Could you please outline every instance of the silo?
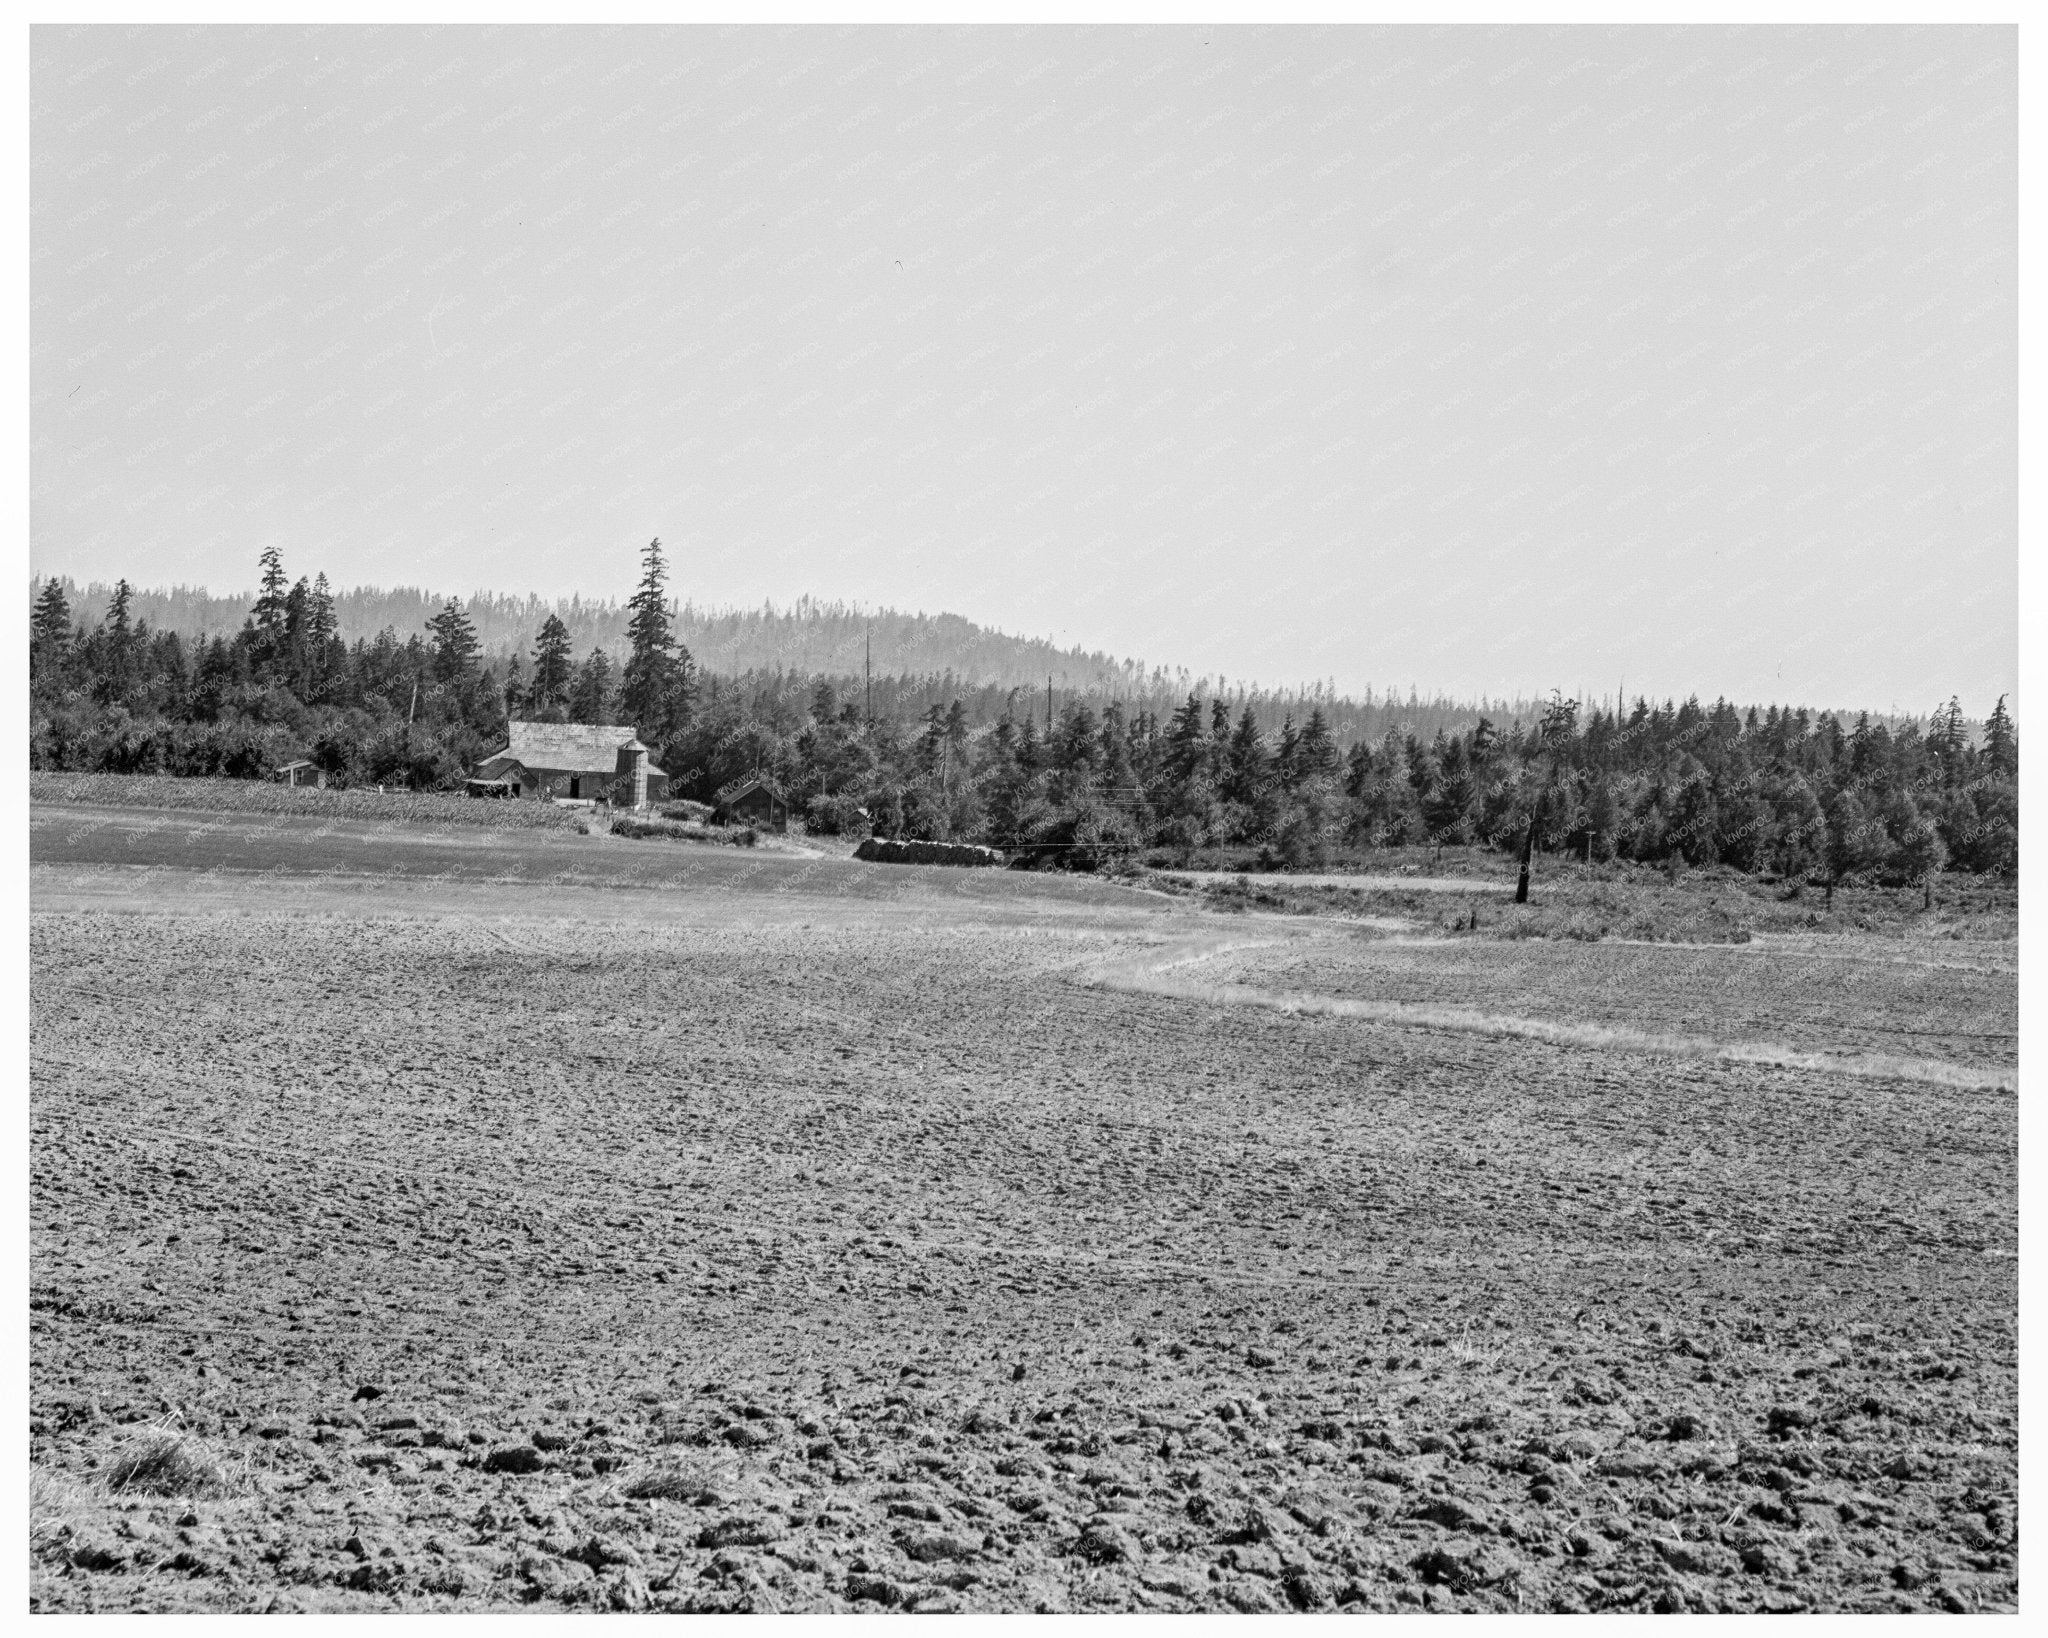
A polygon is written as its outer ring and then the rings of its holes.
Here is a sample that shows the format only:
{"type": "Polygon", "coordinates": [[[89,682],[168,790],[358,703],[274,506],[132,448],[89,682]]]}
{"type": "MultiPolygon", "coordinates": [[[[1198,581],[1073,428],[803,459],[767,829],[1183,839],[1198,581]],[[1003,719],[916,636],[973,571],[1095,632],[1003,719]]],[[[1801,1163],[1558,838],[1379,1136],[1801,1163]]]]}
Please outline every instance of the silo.
{"type": "Polygon", "coordinates": [[[649,751],[636,737],[619,748],[620,775],[624,776],[631,807],[634,811],[644,810],[647,806],[649,751]]]}

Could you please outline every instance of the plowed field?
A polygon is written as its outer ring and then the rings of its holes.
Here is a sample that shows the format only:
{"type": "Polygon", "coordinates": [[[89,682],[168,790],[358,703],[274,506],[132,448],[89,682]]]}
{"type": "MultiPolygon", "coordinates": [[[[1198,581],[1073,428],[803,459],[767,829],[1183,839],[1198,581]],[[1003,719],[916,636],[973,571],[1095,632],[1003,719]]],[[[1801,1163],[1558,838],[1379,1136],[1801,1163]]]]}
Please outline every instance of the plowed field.
{"type": "Polygon", "coordinates": [[[477,1608],[919,1608],[1979,1609],[2016,1603],[2016,1001],[2012,945],[1845,939],[1700,951],[1446,941],[1292,918],[1228,915],[1113,885],[587,837],[36,806],[32,834],[32,1603],[39,1609],[477,1608]],[[118,1485],[120,1458],[175,1437],[186,1476],[118,1485]]]}

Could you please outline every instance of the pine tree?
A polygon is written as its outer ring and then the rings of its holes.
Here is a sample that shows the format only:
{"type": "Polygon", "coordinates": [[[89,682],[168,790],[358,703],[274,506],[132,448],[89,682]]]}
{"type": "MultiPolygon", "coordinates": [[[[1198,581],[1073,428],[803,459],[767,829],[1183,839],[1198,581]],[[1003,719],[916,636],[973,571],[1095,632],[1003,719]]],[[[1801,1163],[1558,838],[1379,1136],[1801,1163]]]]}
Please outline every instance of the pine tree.
{"type": "Polygon", "coordinates": [[[338,636],[338,620],[330,587],[324,571],[315,575],[308,606],[309,635],[323,650],[338,636]]]}
{"type": "Polygon", "coordinates": [[[1362,739],[1353,744],[1347,756],[1344,789],[1345,795],[1355,801],[1364,798],[1374,773],[1373,753],[1368,743],[1362,739]]]}
{"type": "Polygon", "coordinates": [[[1169,723],[1166,738],[1167,748],[1166,769],[1174,786],[1184,789],[1204,767],[1208,753],[1203,724],[1201,702],[1196,694],[1190,693],[1182,706],[1176,710],[1169,723]]]}
{"type": "Polygon", "coordinates": [[[1015,758],[1018,767],[1026,776],[1036,771],[1041,764],[1041,744],[1034,714],[1028,710],[1022,719],[1016,743],[1015,758]]]}
{"type": "Polygon", "coordinates": [[[1283,790],[1292,791],[1299,782],[1298,758],[1300,743],[1300,733],[1295,726],[1290,712],[1284,718],[1273,762],[1274,773],[1283,790]]]}
{"type": "Polygon", "coordinates": [[[1469,841],[1469,817],[1475,794],[1468,770],[1461,740],[1451,739],[1433,780],[1421,801],[1422,811],[1431,836],[1439,845],[1458,845],[1469,841]]]}
{"type": "Polygon", "coordinates": [[[117,581],[104,620],[105,629],[116,644],[125,645],[132,632],[130,613],[133,591],[129,582],[123,578],[117,581]]]}
{"type": "Polygon", "coordinates": [[[53,579],[46,582],[35,604],[31,624],[31,642],[52,658],[61,658],[72,642],[71,610],[61,583],[53,579]]]}
{"type": "Polygon", "coordinates": [[[530,708],[542,710],[565,703],[569,694],[573,666],[570,635],[567,628],[557,615],[550,613],[540,628],[535,644],[533,680],[527,696],[530,708]]]}
{"type": "Polygon", "coordinates": [[[480,648],[473,625],[461,609],[457,600],[451,597],[437,616],[426,624],[434,636],[434,674],[443,684],[457,684],[469,676],[480,648]]]}
{"type": "Polygon", "coordinates": [[[924,713],[924,730],[919,740],[919,758],[923,771],[935,776],[940,768],[945,740],[946,718],[944,708],[934,701],[924,713]]]}
{"type": "Polygon", "coordinates": [[[1872,770],[1874,761],[1874,735],[1869,713],[1865,711],[1859,714],[1854,728],[1848,737],[1849,762],[1851,775],[1859,779],[1866,777],[1872,770]]]}
{"type": "Polygon", "coordinates": [[[1482,715],[1471,735],[1470,750],[1471,759],[1476,766],[1483,767],[1490,759],[1499,736],[1489,717],[1482,715]]]}
{"type": "Polygon", "coordinates": [[[1248,703],[1244,708],[1228,745],[1227,771],[1223,794],[1230,800],[1247,804],[1253,802],[1264,785],[1268,774],[1269,758],[1252,709],[1248,703]]]}
{"type": "Polygon", "coordinates": [[[579,671],[570,695],[569,708],[571,719],[577,723],[603,725],[612,722],[613,693],[610,662],[602,648],[594,648],[579,671]]]}
{"type": "Polygon", "coordinates": [[[1303,783],[1334,780],[1340,770],[1340,758],[1321,705],[1312,708],[1309,718],[1302,730],[1296,750],[1296,770],[1299,781],[1303,783]]]}
{"type": "Polygon", "coordinates": [[[116,583],[99,631],[90,638],[83,654],[92,673],[92,689],[102,704],[126,703],[136,678],[138,635],[130,614],[133,589],[125,577],[116,583]]]}
{"type": "Polygon", "coordinates": [[[292,587],[285,599],[284,634],[289,644],[300,644],[309,633],[311,591],[308,581],[302,576],[292,587]]]}
{"type": "Polygon", "coordinates": [[[675,638],[665,596],[666,568],[657,536],[644,551],[641,583],[627,605],[631,613],[627,630],[632,650],[621,677],[621,704],[643,738],[658,745],[678,735],[688,723],[691,658],[675,638]]]}
{"type": "Polygon", "coordinates": [[[288,584],[279,549],[273,545],[265,548],[260,555],[260,584],[259,595],[252,609],[254,656],[261,671],[274,666],[283,658],[286,623],[288,584]]]}
{"type": "MultiPolygon", "coordinates": [[[[300,600],[295,641],[299,655],[298,670],[305,699],[310,703],[326,701],[346,664],[346,649],[337,654],[338,621],[327,577],[321,571],[300,600]]],[[[297,597],[306,583],[302,580],[292,594],[297,597]]]]}
{"type": "Polygon", "coordinates": [[[525,683],[523,658],[515,651],[509,658],[501,694],[505,714],[508,719],[522,718],[529,710],[530,698],[525,683]]]}
{"type": "Polygon", "coordinates": [[[2006,696],[2000,695],[1985,726],[1983,751],[1985,760],[1995,775],[2008,779],[2017,777],[2017,744],[2016,731],[2006,707],[2006,696]]]}

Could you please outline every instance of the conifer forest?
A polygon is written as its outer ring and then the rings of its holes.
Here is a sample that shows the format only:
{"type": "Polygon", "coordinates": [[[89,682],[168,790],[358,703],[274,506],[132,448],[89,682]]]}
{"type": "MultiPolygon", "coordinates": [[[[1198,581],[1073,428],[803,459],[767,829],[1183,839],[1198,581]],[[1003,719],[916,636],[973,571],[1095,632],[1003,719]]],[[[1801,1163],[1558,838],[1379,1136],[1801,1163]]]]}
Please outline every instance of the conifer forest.
{"type": "Polygon", "coordinates": [[[60,580],[36,588],[31,625],[31,764],[35,769],[260,779],[289,759],[311,759],[333,785],[458,791],[470,767],[505,743],[507,720],[632,724],[672,778],[671,794],[702,800],[741,775],[761,777],[812,832],[981,842],[1045,865],[1090,868],[1140,849],[1194,855],[1255,848],[1270,866],[1309,868],[1364,849],[1421,845],[1537,846],[1588,858],[1726,866],[1748,873],[1914,883],[1942,870],[2017,873],[2018,731],[2002,697],[1984,723],[1968,722],[1954,699],[1921,719],[1700,699],[1588,704],[1556,694],[1534,705],[1413,709],[1392,698],[1365,705],[1329,693],[1224,692],[1155,670],[1095,671],[1084,688],[1026,688],[938,673],[812,671],[781,664],[722,673],[700,666],[680,638],[660,542],[645,551],[641,584],[624,608],[623,653],[598,643],[579,654],[560,612],[546,612],[526,642],[489,654],[464,603],[451,597],[420,629],[344,640],[327,576],[291,580],[275,548],[262,554],[260,590],[238,631],[204,637],[149,625],[124,579],[100,608],[72,607],[60,580]]]}

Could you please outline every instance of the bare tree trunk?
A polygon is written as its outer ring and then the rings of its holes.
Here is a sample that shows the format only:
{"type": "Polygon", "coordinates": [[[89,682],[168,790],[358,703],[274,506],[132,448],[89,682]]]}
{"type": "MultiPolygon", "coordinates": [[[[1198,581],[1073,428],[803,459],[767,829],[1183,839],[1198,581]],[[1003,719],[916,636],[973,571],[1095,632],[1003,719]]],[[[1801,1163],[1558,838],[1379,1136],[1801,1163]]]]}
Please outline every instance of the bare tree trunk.
{"type": "Polygon", "coordinates": [[[1520,857],[1520,869],[1515,901],[1519,904],[1527,903],[1529,896],[1531,859],[1537,826],[1543,808],[1540,799],[1526,829],[1520,857]]]}

